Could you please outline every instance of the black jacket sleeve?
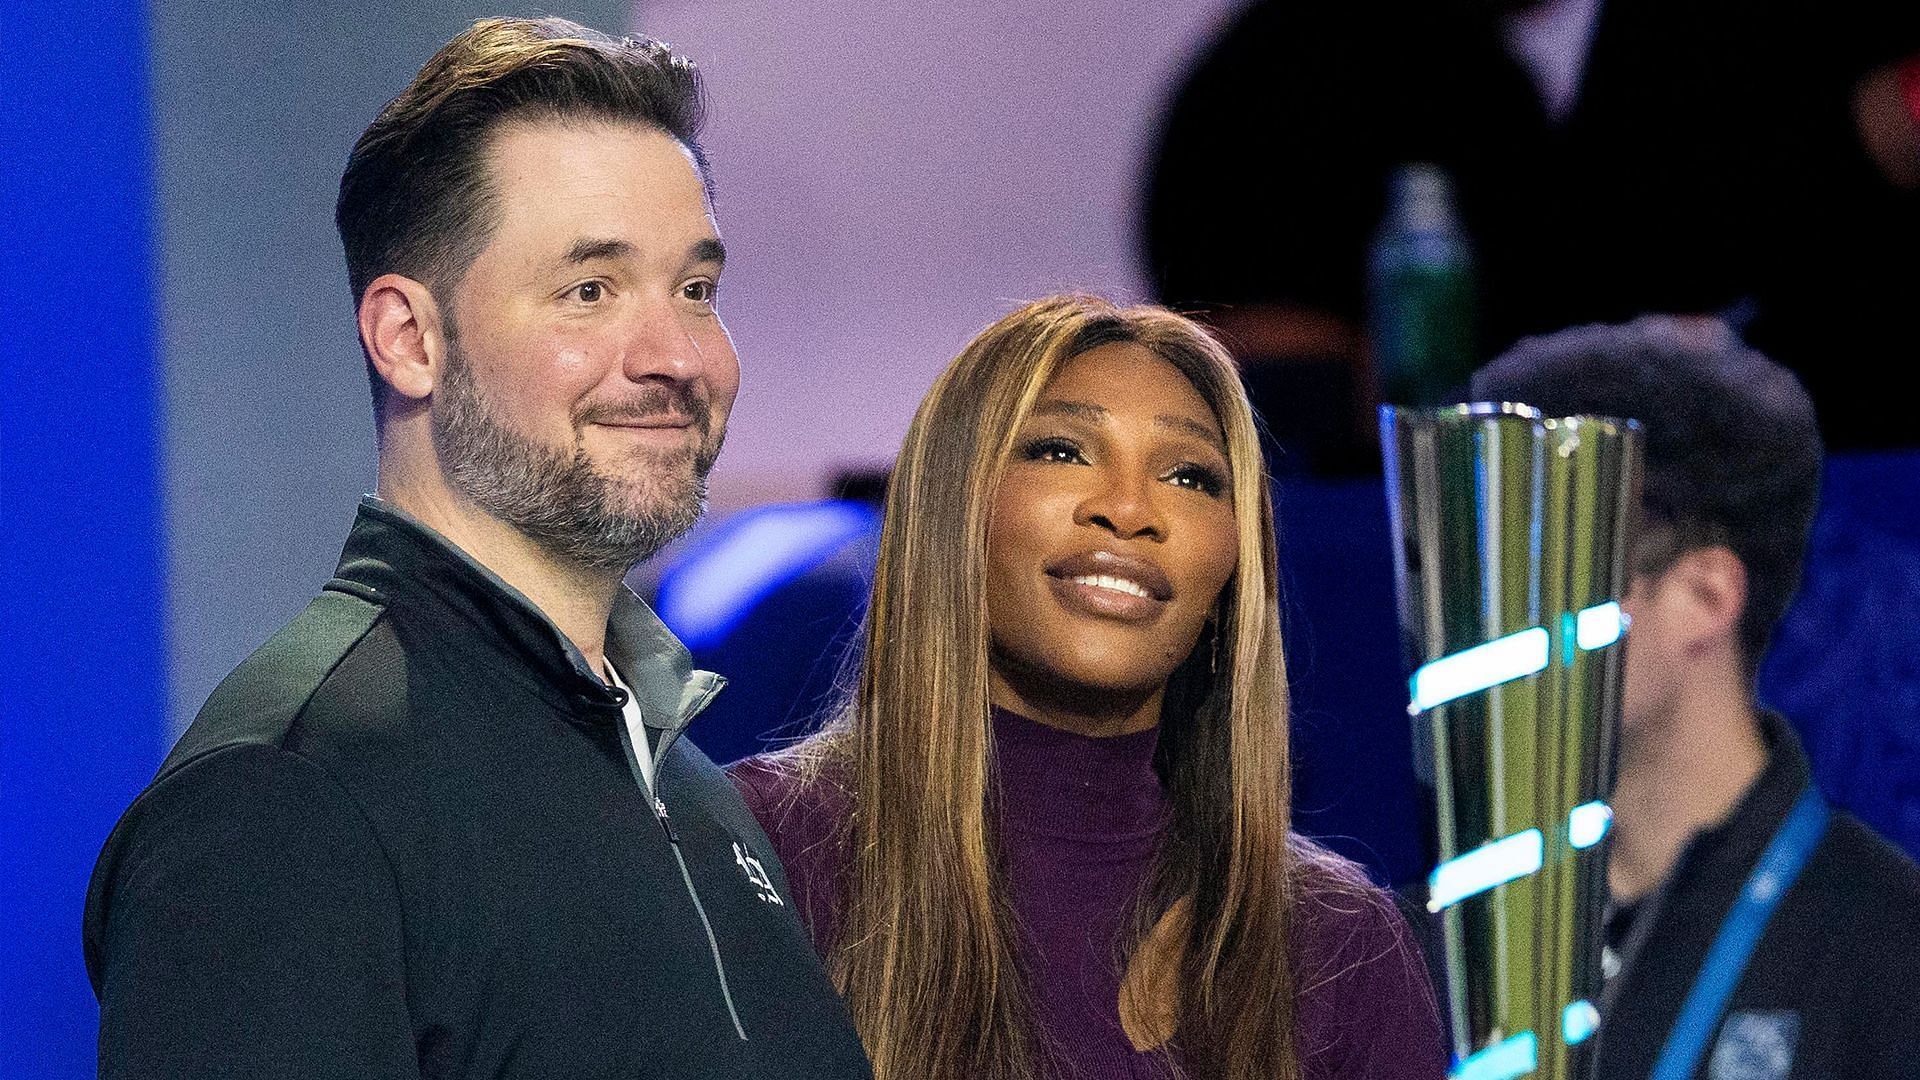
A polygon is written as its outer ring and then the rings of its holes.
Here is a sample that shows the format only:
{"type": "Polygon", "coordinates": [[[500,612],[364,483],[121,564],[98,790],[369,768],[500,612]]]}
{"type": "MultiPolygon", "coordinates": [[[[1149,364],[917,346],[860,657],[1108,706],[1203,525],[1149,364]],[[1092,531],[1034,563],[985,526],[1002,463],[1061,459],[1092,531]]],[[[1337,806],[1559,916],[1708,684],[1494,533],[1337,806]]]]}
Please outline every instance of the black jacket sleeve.
{"type": "Polygon", "coordinates": [[[161,778],[131,809],[110,838],[94,874],[86,912],[87,962],[101,1006],[99,1074],[102,1078],[400,1078],[420,1075],[405,995],[401,908],[394,874],[373,830],[345,789],[311,761],[275,747],[245,744],[216,750],[161,778]]]}

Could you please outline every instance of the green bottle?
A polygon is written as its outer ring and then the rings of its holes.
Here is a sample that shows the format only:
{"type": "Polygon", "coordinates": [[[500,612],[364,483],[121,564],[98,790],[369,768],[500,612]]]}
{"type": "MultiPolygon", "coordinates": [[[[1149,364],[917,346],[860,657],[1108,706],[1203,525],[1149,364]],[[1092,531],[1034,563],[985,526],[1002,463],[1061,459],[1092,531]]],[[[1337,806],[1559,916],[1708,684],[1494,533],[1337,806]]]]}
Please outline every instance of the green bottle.
{"type": "Polygon", "coordinates": [[[1372,250],[1369,266],[1369,324],[1385,403],[1419,406],[1441,404],[1462,388],[1478,363],[1474,270],[1471,248],[1460,225],[1447,173],[1436,165],[1419,163],[1400,166],[1391,177],[1386,211],[1372,250]]]}

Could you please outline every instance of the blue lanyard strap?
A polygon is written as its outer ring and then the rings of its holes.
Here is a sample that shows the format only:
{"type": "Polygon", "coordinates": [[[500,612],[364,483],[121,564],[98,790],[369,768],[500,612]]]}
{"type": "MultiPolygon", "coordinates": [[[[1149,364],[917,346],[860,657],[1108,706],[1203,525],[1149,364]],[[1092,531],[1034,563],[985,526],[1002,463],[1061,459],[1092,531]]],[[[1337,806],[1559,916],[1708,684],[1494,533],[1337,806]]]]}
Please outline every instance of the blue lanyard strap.
{"type": "Polygon", "coordinates": [[[1720,928],[1665,1045],[1650,1074],[1650,1080],[1686,1080],[1693,1075],[1711,1037],[1776,907],[1800,874],[1825,831],[1830,815],[1827,803],[1810,783],[1764,850],[1720,928]]]}

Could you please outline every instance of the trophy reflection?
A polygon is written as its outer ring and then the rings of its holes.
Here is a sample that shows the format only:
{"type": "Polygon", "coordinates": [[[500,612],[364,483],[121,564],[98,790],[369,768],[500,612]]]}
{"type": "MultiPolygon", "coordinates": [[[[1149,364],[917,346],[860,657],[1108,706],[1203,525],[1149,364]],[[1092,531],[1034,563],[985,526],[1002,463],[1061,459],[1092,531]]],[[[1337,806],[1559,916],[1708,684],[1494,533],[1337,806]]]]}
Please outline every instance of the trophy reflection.
{"type": "Polygon", "coordinates": [[[1586,1076],[1599,1015],[1606,837],[1620,706],[1626,543],[1640,484],[1640,431],[1634,422],[1595,417],[1548,418],[1521,404],[1477,404],[1434,409],[1383,408],[1382,429],[1403,642],[1412,675],[1409,686],[1417,765],[1432,792],[1439,860],[1429,877],[1428,908],[1443,920],[1445,1000],[1454,1042],[1453,1076],[1467,1080],[1586,1076]]]}

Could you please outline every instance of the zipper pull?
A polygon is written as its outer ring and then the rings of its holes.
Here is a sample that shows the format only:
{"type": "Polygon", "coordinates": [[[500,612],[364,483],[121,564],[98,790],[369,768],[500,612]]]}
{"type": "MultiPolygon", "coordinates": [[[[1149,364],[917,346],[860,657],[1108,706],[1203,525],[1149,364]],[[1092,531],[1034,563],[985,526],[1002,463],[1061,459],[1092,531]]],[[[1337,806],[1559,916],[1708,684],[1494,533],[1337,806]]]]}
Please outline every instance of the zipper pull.
{"type": "Polygon", "coordinates": [[[655,795],[653,802],[653,809],[656,817],[669,843],[677,847],[680,841],[671,823],[665,802],[655,795]]]}

